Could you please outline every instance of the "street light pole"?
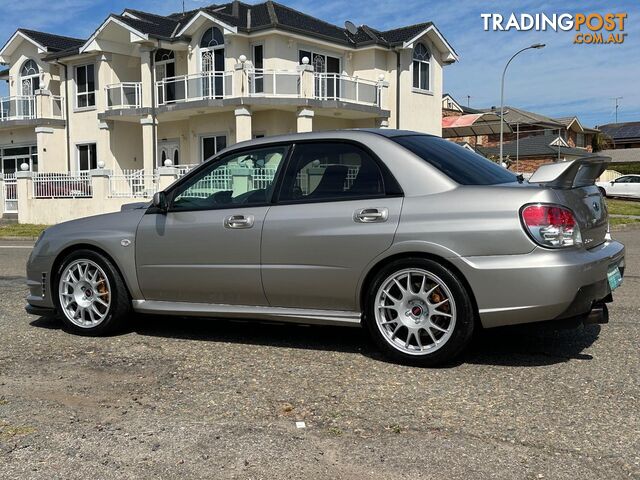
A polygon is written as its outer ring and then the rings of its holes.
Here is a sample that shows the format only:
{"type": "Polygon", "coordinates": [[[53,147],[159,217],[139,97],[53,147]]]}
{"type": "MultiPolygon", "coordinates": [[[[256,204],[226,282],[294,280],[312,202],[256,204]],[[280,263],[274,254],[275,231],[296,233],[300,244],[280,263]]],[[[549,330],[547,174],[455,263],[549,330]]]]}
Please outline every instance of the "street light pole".
{"type": "Polygon", "coordinates": [[[516,52],[509,60],[506,64],[503,71],[501,81],[501,96],[500,119],[500,150],[499,157],[501,165],[503,161],[503,148],[504,126],[504,85],[506,72],[509,65],[514,58],[521,53],[527,50],[532,49],[540,49],[545,47],[545,44],[537,43],[531,45],[516,52]]]}

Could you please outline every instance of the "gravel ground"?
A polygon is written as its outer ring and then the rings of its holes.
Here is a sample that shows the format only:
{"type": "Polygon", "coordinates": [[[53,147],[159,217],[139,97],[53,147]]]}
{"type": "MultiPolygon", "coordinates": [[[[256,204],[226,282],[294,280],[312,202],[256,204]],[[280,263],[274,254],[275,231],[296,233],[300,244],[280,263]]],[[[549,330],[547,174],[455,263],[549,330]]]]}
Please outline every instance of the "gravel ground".
{"type": "Polygon", "coordinates": [[[485,331],[475,339],[469,352],[453,367],[437,369],[420,369],[396,365],[383,360],[360,329],[283,325],[157,317],[131,317],[132,332],[108,338],[85,338],[65,334],[56,320],[29,316],[24,311],[24,263],[30,250],[18,242],[0,242],[0,478],[239,478],[243,479],[314,478],[563,479],[640,478],[640,354],[640,231],[629,231],[616,234],[628,247],[626,283],[616,292],[610,324],[560,331],[520,328],[485,331]],[[306,428],[296,428],[296,421],[305,421],[306,428]]]}

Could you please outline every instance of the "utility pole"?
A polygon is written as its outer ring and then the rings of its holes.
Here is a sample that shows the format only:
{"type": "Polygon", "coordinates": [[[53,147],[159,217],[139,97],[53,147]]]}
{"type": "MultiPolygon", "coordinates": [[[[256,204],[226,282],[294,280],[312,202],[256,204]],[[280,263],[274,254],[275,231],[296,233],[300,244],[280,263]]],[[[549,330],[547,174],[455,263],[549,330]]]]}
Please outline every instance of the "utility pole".
{"type": "Polygon", "coordinates": [[[618,123],[618,114],[619,104],[619,100],[623,99],[622,95],[618,97],[614,97],[613,99],[615,102],[615,123],[618,123]]]}

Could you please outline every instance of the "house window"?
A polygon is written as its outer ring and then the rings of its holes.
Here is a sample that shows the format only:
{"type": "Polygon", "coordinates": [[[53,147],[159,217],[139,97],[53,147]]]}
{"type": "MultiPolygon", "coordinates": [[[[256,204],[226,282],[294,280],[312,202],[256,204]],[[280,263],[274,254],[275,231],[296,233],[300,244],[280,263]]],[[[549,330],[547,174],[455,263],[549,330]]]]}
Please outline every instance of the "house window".
{"type": "Polygon", "coordinates": [[[226,136],[222,135],[216,136],[205,136],[201,137],[201,162],[204,162],[208,160],[220,151],[226,147],[226,136]]]}
{"type": "Polygon", "coordinates": [[[172,102],[176,100],[176,81],[174,80],[166,81],[166,79],[172,79],[176,76],[175,65],[175,55],[172,50],[160,49],[155,54],[155,77],[156,82],[161,82],[158,91],[159,99],[161,103],[172,102]]]}
{"type": "Polygon", "coordinates": [[[75,67],[76,91],[76,107],[79,108],[95,107],[95,67],[92,65],[84,65],[75,67]]]}
{"type": "Polygon", "coordinates": [[[78,171],[86,171],[98,168],[97,167],[96,148],[96,143],[87,144],[77,145],[78,159],[78,171]]]}
{"type": "Polygon", "coordinates": [[[430,52],[424,44],[419,43],[414,47],[412,64],[413,72],[413,88],[426,91],[430,91],[430,62],[431,56],[430,52]]]}
{"type": "Polygon", "coordinates": [[[264,46],[261,44],[257,44],[252,46],[253,54],[253,65],[254,69],[253,78],[252,93],[264,93],[264,46]]]}
{"type": "Polygon", "coordinates": [[[576,146],[584,148],[586,146],[585,143],[585,137],[584,133],[577,133],[576,142],[576,146]]]}
{"type": "Polygon", "coordinates": [[[208,75],[203,77],[202,81],[203,97],[223,98],[224,93],[224,79],[221,74],[225,69],[224,37],[221,31],[217,27],[212,27],[204,32],[200,42],[200,62],[201,72],[208,75]]]}
{"type": "Polygon", "coordinates": [[[35,61],[29,58],[23,65],[20,71],[21,90],[21,94],[27,96],[34,95],[35,91],[40,88],[40,73],[39,68],[35,61]]]}

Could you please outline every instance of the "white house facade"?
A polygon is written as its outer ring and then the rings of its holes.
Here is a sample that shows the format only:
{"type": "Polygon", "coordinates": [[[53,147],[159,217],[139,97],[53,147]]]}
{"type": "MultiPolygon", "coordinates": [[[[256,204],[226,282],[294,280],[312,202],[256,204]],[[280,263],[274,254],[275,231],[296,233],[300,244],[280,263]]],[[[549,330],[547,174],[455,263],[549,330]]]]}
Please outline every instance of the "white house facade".
{"type": "Polygon", "coordinates": [[[173,167],[179,175],[230,144],[261,136],[320,130],[365,127],[391,127],[441,134],[443,67],[457,60],[457,54],[431,22],[383,31],[366,26],[341,28],[272,1],[251,5],[236,1],[166,16],[127,9],[120,15],[111,14],[88,39],[76,39],[19,28],[0,50],[0,62],[8,66],[0,75],[8,84],[9,96],[0,100],[0,159],[3,178],[3,212],[18,210],[19,186],[12,186],[17,171],[32,172],[28,200],[69,196],[82,197],[90,194],[74,184],[99,169],[126,182],[127,192],[115,192],[113,178],[106,194],[112,198],[147,196],[159,188],[158,173],[162,167],[173,167]],[[136,190],[130,185],[133,174],[141,186],[136,190]]]}

